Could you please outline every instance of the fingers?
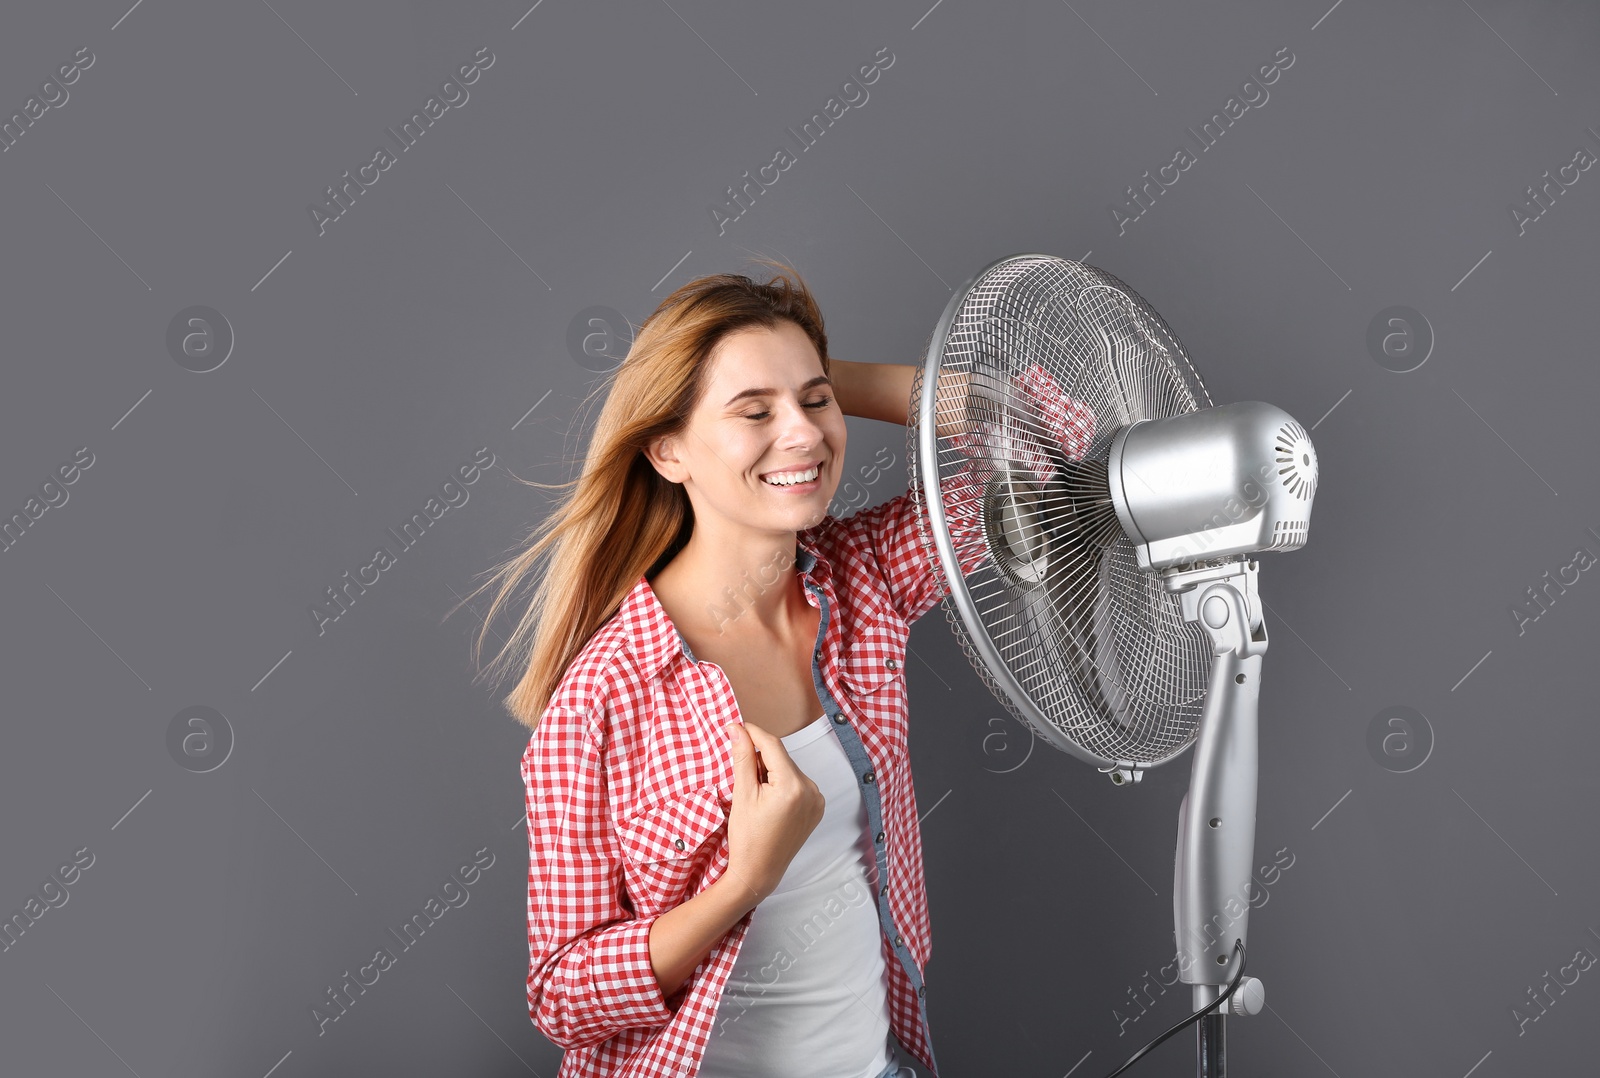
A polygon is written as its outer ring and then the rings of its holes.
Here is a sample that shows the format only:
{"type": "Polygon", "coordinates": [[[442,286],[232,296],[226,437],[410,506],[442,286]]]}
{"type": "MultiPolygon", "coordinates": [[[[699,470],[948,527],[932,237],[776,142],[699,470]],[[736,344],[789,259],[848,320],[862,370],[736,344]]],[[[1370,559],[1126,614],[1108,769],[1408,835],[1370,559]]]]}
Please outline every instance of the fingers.
{"type": "Polygon", "coordinates": [[[1020,385],[1038,409],[1051,441],[1060,446],[1064,454],[1071,460],[1082,460],[1094,441],[1095,415],[1092,407],[1067,395],[1053,376],[1039,363],[1033,362],[1019,378],[1020,385]]]}
{"type": "Polygon", "coordinates": [[[753,789],[761,779],[757,770],[757,763],[747,731],[752,728],[731,722],[724,725],[730,734],[736,787],[753,789]]]}
{"type": "Polygon", "coordinates": [[[781,740],[753,724],[742,723],[743,728],[750,737],[755,747],[761,754],[761,761],[767,772],[769,782],[774,781],[780,774],[786,778],[798,774],[798,770],[784,748],[781,740]]]}

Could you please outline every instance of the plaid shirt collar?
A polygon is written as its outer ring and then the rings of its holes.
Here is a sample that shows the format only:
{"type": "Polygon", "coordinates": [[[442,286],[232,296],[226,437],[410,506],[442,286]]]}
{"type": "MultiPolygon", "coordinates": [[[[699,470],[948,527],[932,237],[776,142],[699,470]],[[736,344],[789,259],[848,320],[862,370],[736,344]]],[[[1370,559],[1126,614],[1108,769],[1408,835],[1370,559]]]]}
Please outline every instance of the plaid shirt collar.
{"type": "MultiPolygon", "coordinates": [[[[641,576],[620,606],[620,622],[627,627],[628,640],[627,653],[636,657],[640,671],[647,680],[656,678],[673,657],[681,654],[690,661],[696,661],[687,643],[670,619],[646,577],[641,576]]],[[[797,533],[797,556],[795,566],[802,579],[818,586],[831,603],[834,599],[831,568],[827,559],[819,554],[814,528],[797,533]]]]}

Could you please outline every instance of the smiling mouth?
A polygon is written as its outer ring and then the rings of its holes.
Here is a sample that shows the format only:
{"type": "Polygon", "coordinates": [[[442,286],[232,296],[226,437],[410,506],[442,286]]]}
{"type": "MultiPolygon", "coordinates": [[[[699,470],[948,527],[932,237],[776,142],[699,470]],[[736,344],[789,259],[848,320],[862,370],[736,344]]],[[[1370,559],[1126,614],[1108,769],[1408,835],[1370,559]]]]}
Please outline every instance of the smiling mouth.
{"type": "Polygon", "coordinates": [[[766,485],[782,487],[800,485],[820,479],[821,465],[820,460],[805,468],[792,468],[764,474],[761,478],[766,485]],[[787,481],[774,480],[775,476],[782,476],[787,481]]]}

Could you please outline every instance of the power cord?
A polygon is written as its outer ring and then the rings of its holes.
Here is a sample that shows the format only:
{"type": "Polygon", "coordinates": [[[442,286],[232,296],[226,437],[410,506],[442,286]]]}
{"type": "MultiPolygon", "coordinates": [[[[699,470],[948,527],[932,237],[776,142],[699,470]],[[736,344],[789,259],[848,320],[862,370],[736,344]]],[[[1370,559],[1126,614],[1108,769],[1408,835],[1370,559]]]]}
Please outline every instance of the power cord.
{"type": "Polygon", "coordinates": [[[1105,1077],[1114,1078],[1123,1073],[1134,1063],[1153,1049],[1178,1032],[1229,999],[1240,983],[1245,971],[1245,948],[1241,940],[1236,940],[1235,949],[1240,955],[1239,969],[1226,991],[1210,1004],[1181,1021],[1140,1049],[1121,1066],[1105,1077]]]}

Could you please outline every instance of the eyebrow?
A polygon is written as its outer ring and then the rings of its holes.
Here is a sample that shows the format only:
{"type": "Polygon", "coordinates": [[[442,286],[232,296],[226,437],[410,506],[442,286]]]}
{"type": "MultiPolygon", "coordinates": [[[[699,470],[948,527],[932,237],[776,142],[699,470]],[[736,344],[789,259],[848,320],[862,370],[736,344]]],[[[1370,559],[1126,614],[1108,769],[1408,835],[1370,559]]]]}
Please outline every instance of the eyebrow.
{"type": "MultiPolygon", "coordinates": [[[[770,387],[756,387],[743,390],[727,401],[724,407],[729,407],[741,400],[750,397],[772,396],[780,391],[770,387]]],[[[801,393],[819,385],[826,384],[831,385],[831,379],[826,375],[820,375],[805,383],[799,388],[801,393]]]]}

